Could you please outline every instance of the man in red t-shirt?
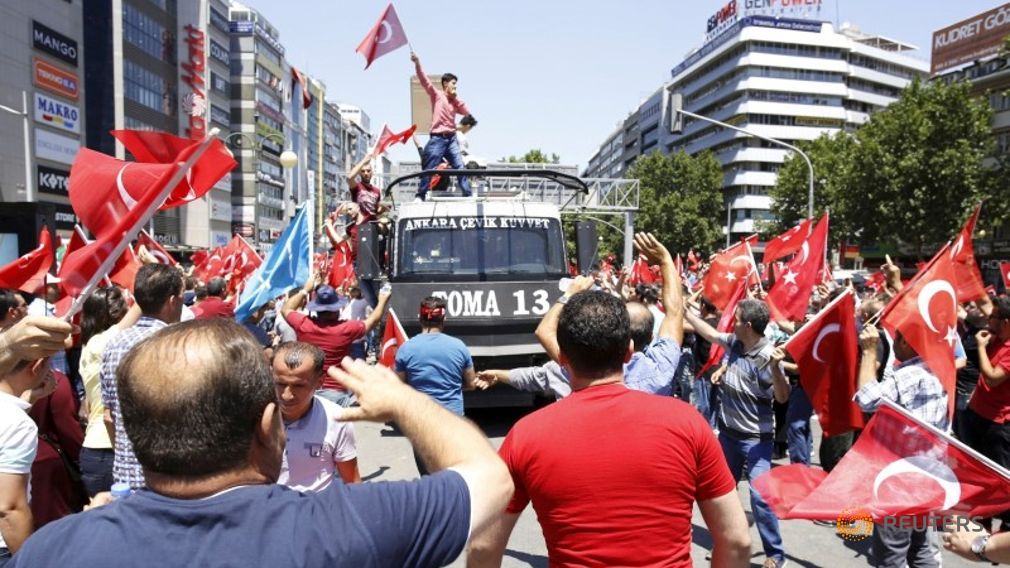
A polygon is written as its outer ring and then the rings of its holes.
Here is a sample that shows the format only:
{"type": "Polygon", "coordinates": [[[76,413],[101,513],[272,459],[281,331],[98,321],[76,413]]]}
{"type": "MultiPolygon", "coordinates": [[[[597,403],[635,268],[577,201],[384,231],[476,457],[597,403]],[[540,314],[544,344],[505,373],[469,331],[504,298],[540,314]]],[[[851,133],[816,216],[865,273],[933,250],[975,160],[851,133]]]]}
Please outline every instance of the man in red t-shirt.
{"type": "Polygon", "coordinates": [[[211,319],[219,317],[230,319],[234,319],[234,308],[233,304],[225,300],[227,289],[227,283],[225,279],[220,277],[214,277],[208,282],[206,287],[207,291],[207,298],[195,305],[192,309],[195,319],[211,319]]]}
{"type": "Polygon", "coordinates": [[[691,516],[696,502],[713,539],[712,564],[719,566],[747,566],[750,558],[750,536],[746,518],[723,453],[707,422],[689,405],[677,399],[630,390],[623,383],[623,366],[634,354],[628,312],[623,302],[604,292],[585,291],[572,296],[563,308],[558,324],[559,363],[571,374],[572,395],[520,420],[508,434],[499,452],[513,476],[516,492],[501,518],[473,536],[469,559],[472,565],[498,565],[520,513],[531,502],[541,523],[551,566],[691,566],[691,516]]]}
{"type": "Polygon", "coordinates": [[[381,190],[370,183],[373,175],[372,162],[374,155],[369,152],[349,173],[347,179],[352,201],[358,205],[359,213],[356,221],[357,225],[373,221],[387,209],[381,203],[381,190]]]}
{"type": "MultiPolygon", "coordinates": [[[[961,434],[965,443],[1004,467],[1010,467],[1010,313],[1010,298],[996,298],[988,315],[988,329],[979,331],[975,336],[978,346],[980,377],[965,414],[961,434]]],[[[1010,521],[1010,515],[1004,514],[1004,518],[1010,521]]]]}
{"type": "MultiPolygon", "coordinates": [[[[287,299],[280,313],[294,330],[298,340],[320,347],[324,354],[324,368],[339,366],[342,359],[349,355],[351,344],[376,327],[383,317],[390,295],[388,291],[380,292],[377,308],[364,320],[342,320],[340,313],[348,303],[347,299],[340,296],[333,287],[326,285],[316,286],[319,280],[314,275],[300,291],[287,299]],[[316,315],[310,316],[297,311],[305,302],[314,286],[315,298],[307,303],[307,311],[316,315]]],[[[354,401],[353,394],[346,390],[327,374],[323,374],[321,387],[316,394],[347,408],[354,401]]]]}

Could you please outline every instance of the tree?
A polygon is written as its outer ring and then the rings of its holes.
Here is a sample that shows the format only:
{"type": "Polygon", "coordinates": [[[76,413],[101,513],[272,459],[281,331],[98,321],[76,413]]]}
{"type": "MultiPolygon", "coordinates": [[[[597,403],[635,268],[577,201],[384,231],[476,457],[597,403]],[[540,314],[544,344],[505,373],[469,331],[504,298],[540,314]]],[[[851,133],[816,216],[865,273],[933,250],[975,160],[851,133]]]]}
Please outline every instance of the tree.
{"type": "Polygon", "coordinates": [[[554,152],[549,156],[543,152],[539,148],[535,148],[528,151],[523,155],[518,157],[511,155],[506,158],[502,158],[501,161],[511,163],[545,163],[556,164],[560,163],[560,156],[554,152]]]}
{"type": "Polygon", "coordinates": [[[675,254],[685,253],[692,248],[699,253],[707,253],[716,250],[722,237],[722,213],[724,209],[721,189],[723,178],[720,162],[710,153],[704,152],[693,157],[681,152],[666,156],[657,151],[639,158],[628,172],[628,177],[640,179],[639,209],[635,222],[636,230],[651,232],[675,254]]]}
{"type": "MultiPolygon", "coordinates": [[[[988,197],[985,218],[998,218],[1010,197],[1001,161],[992,160],[994,143],[990,128],[991,112],[986,99],[973,96],[968,83],[923,82],[917,79],[910,84],[895,103],[871,116],[870,120],[851,135],[843,134],[821,138],[803,146],[810,151],[818,184],[815,202],[818,210],[831,209],[833,241],[842,238],[863,243],[912,244],[921,256],[929,253],[928,246],[947,241],[958,231],[971,208],[984,197],[988,197]]],[[[778,230],[806,215],[799,212],[801,200],[805,209],[806,168],[799,156],[791,156],[784,164],[772,196],[783,201],[772,209],[781,219],[778,230]]]]}
{"type": "MultiPolygon", "coordinates": [[[[852,135],[844,131],[833,134],[823,134],[815,140],[798,142],[798,147],[806,153],[810,159],[814,170],[814,214],[817,219],[828,209],[831,213],[831,224],[830,239],[833,244],[852,237],[859,225],[854,226],[855,220],[850,218],[848,210],[841,205],[848,197],[848,181],[856,143],[852,135]]],[[[794,226],[807,217],[809,193],[809,170],[805,162],[800,156],[793,154],[788,157],[778,173],[777,185],[768,192],[773,199],[772,212],[777,219],[762,224],[762,238],[770,238],[794,226]]]]}

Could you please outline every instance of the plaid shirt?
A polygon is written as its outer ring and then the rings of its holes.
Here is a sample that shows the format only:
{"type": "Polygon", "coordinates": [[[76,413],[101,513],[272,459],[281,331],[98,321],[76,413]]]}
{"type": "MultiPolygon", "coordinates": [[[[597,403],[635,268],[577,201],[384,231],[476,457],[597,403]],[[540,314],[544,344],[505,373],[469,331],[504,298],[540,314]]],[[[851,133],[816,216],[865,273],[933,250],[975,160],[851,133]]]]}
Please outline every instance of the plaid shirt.
{"type": "Polygon", "coordinates": [[[895,368],[893,375],[878,382],[873,381],[861,387],[853,398],[863,411],[870,413],[875,412],[884,398],[904,408],[917,418],[943,431],[948,430],[948,396],[939,380],[929,369],[921,358],[917,357],[904,362],[895,368]]]}
{"type": "Polygon", "coordinates": [[[125,430],[119,410],[116,372],[121,361],[134,346],[160,329],[167,326],[166,322],[143,315],[135,325],[119,333],[108,345],[103,355],[100,374],[102,397],[105,407],[111,411],[115,427],[115,451],[113,473],[115,482],[126,482],[134,489],[140,489],[146,486],[142,467],[137,461],[130,441],[125,430]]]}

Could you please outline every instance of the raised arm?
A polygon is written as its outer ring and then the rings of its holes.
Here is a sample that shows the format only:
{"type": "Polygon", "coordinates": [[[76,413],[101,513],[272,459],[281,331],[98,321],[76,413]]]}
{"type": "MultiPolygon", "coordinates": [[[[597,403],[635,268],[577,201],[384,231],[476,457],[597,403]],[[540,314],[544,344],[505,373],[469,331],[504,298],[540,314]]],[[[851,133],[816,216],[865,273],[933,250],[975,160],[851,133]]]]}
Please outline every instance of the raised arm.
{"type": "Polygon", "coordinates": [[[659,337],[672,339],[679,345],[683,344],[684,326],[684,303],[680,275],[676,270],[673,258],[666,247],[659,242],[651,233],[637,233],[634,237],[635,244],[639,251],[644,254],[649,262],[660,266],[663,279],[662,298],[665,316],[658,332],[659,337]]]}
{"type": "Polygon", "coordinates": [[[979,368],[983,379],[988,387],[993,388],[1004,382],[1009,376],[1007,370],[1002,367],[993,365],[988,355],[987,347],[993,335],[987,330],[981,330],[975,334],[978,347],[979,368]]]}
{"type": "Polygon", "coordinates": [[[347,175],[347,180],[349,187],[353,188],[358,182],[357,178],[364,166],[370,162],[374,157],[372,152],[368,152],[361,161],[358,162],[347,175]]]}
{"type": "Polygon", "coordinates": [[[379,293],[376,307],[366,318],[364,321],[365,331],[366,334],[377,327],[385,313],[388,303],[392,291],[384,290],[379,293]]]}
{"type": "Polygon", "coordinates": [[[721,334],[714,328],[697,315],[691,310],[685,310],[685,319],[690,325],[694,327],[695,333],[710,343],[721,343],[720,338],[721,334]]]}
{"type": "Polygon", "coordinates": [[[482,432],[471,423],[447,411],[425,395],[402,383],[392,371],[380,366],[373,367],[364,362],[344,358],[340,368],[330,367],[329,374],[356,395],[359,406],[343,409],[340,419],[348,421],[366,420],[380,423],[394,420],[416,450],[429,470],[433,472],[448,469],[456,471],[465,481],[470,492],[471,510],[471,534],[478,534],[503,512],[514,488],[511,477],[505,465],[482,432]]]}
{"type": "Polygon", "coordinates": [[[592,288],[594,281],[590,276],[579,276],[573,280],[566,291],[545,315],[535,331],[536,336],[548,355],[553,361],[558,362],[560,351],[557,341],[557,328],[560,315],[564,305],[570,297],[578,293],[592,288]]]}
{"type": "Polygon", "coordinates": [[[415,66],[416,75],[422,87],[427,93],[433,101],[437,95],[436,89],[428,78],[423,69],[418,56],[412,51],[410,55],[411,59],[415,66]]]}
{"type": "Polygon", "coordinates": [[[317,284],[318,277],[314,272],[299,292],[286,299],[281,309],[281,316],[287,319],[288,314],[301,308],[307,299],[310,292],[314,289],[317,284]]]}

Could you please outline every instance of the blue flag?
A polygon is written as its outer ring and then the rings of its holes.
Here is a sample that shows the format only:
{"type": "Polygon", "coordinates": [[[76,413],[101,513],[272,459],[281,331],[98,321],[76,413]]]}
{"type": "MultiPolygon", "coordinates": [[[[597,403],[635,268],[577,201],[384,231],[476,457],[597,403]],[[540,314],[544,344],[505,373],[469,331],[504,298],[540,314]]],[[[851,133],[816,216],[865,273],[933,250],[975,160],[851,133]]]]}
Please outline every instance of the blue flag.
{"type": "Polygon", "coordinates": [[[243,322],[258,308],[275,298],[284,294],[291,288],[303,285],[311,275],[309,207],[302,207],[268,253],[264,263],[250,276],[240,297],[235,313],[235,319],[239,322],[243,322]]]}

